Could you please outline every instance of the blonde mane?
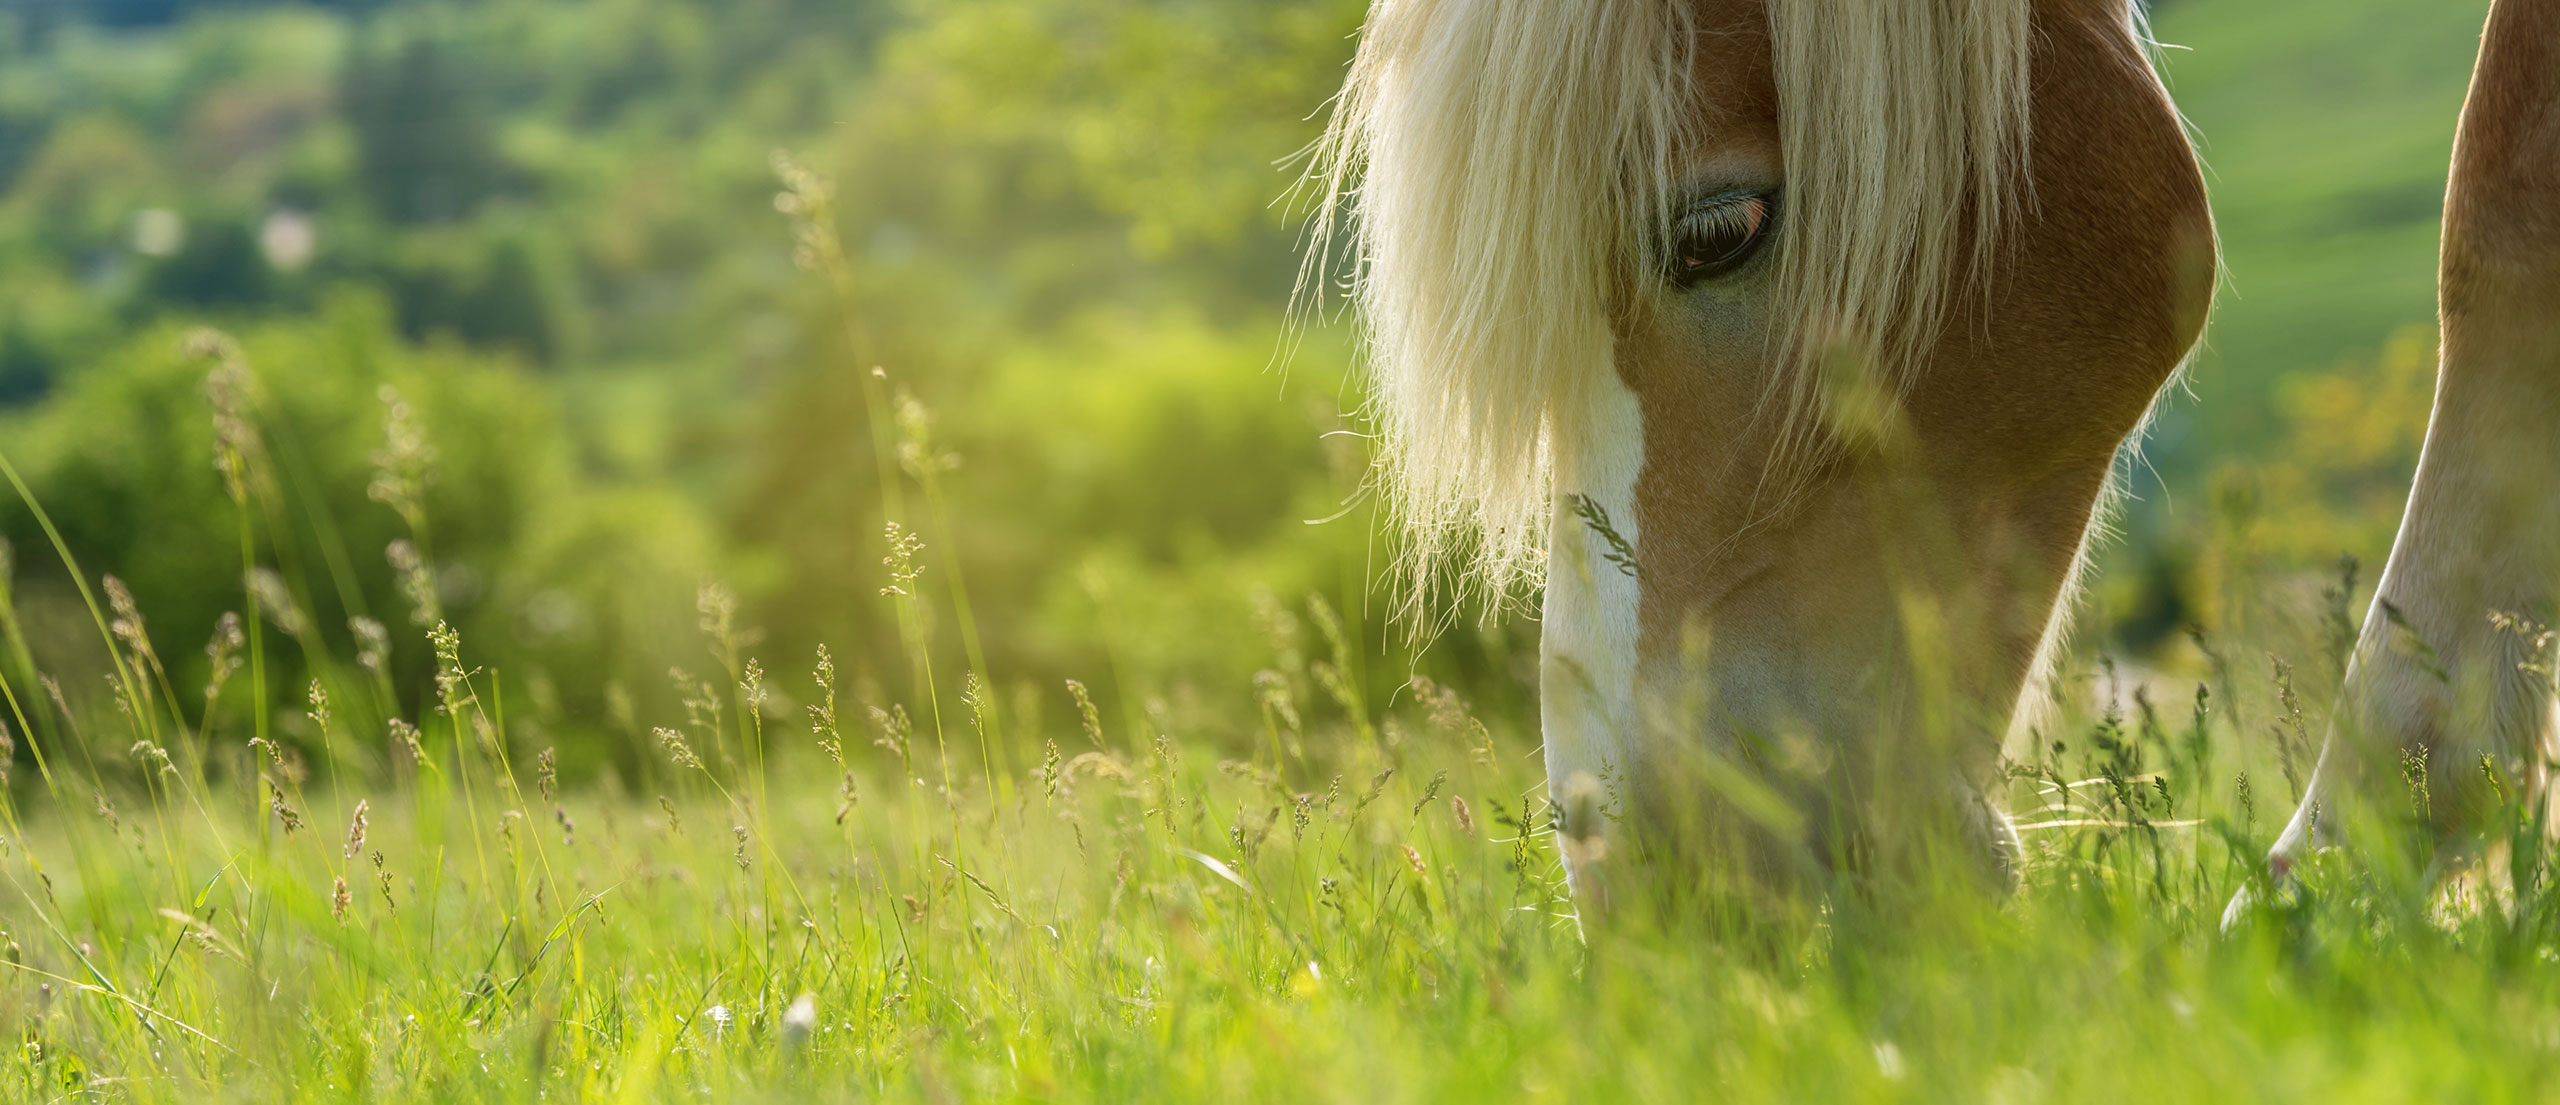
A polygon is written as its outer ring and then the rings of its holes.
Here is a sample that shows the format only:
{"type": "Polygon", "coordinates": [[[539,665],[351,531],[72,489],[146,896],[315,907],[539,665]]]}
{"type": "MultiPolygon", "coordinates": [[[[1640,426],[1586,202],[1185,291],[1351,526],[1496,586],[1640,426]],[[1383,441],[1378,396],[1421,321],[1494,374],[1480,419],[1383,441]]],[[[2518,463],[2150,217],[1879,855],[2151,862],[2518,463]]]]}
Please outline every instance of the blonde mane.
{"type": "MultiPolygon", "coordinates": [[[[1675,163],[1693,136],[1695,15],[1686,0],[1377,0],[1309,176],[1321,194],[1301,294],[1346,278],[1366,328],[1370,417],[1381,444],[1375,487],[1404,537],[1405,600],[1418,613],[1451,584],[1500,598],[1541,577],[1550,509],[1549,465],[1560,426],[1612,364],[1613,321],[1644,307],[1674,218],[1675,163]],[[1347,225],[1349,264],[1338,265],[1333,243],[1347,225]]],[[[1811,363],[1847,348],[1895,379],[1942,326],[1951,288],[1979,267],[2015,205],[2027,133],[2028,0],[1767,0],[1787,183],[1779,227],[1779,364],[1767,401],[1800,416],[1816,402],[1811,363]]]]}

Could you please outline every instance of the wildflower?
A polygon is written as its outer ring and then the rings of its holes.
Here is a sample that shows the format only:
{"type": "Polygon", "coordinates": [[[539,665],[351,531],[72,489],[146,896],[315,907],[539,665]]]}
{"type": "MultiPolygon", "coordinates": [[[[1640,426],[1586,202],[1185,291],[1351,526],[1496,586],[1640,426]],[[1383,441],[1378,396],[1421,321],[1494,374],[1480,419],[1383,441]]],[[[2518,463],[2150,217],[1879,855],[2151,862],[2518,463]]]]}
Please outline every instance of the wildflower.
{"type": "Polygon", "coordinates": [[[711,1023],[715,1040],[722,1036],[733,1021],[733,1017],[729,1009],[724,1005],[714,1005],[704,1011],[704,1017],[711,1023]]]}
{"type": "Polygon", "coordinates": [[[347,909],[351,903],[351,896],[346,879],[342,876],[335,878],[332,896],[332,916],[341,923],[345,921],[347,909]]]}
{"type": "Polygon", "coordinates": [[[804,993],[797,997],[785,1011],[781,1020],[782,1038],[786,1047],[796,1048],[805,1045],[815,1029],[817,1022],[814,994],[804,993]]]}

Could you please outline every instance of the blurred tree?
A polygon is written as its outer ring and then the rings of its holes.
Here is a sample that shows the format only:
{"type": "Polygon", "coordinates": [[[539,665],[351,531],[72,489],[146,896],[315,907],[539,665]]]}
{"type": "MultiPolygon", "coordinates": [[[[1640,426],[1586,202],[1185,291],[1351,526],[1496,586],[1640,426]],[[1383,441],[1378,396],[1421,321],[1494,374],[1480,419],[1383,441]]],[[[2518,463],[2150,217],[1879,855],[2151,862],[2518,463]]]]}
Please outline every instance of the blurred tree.
{"type": "Polygon", "coordinates": [[[255,230],[245,220],[216,216],[191,221],[180,249],[148,267],[137,291],[144,302],[198,309],[225,309],[251,306],[266,302],[271,292],[271,270],[261,251],[255,230]]]}
{"type": "Polygon", "coordinates": [[[357,182],[376,211],[391,221],[412,224],[443,222],[464,216],[506,184],[506,165],[497,148],[492,120],[483,112],[480,95],[452,52],[426,36],[410,36],[388,57],[360,41],[350,49],[340,85],[340,108],[355,137],[357,182]]]}

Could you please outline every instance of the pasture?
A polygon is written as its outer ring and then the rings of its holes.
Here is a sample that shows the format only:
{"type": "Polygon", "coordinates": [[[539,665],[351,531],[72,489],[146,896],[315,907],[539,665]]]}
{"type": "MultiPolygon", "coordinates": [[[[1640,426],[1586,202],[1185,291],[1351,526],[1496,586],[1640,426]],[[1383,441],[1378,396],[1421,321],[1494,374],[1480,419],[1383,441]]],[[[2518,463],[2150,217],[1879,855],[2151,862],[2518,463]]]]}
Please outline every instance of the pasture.
{"type": "MultiPolygon", "coordinates": [[[[96,15],[0,12],[0,883],[0,1100],[23,1101],[2531,1101],[2560,1077],[2560,878],[2539,812],[2507,802],[2472,877],[2444,888],[2383,842],[2270,887],[2258,862],[2301,795],[2406,488],[2432,379],[2431,230],[2481,5],[2163,0],[2168,79],[2199,131],[2231,272],[2192,390],[2166,413],[2053,689],[2059,710],[2003,756],[1995,794],[2026,842],[2014,893],[1932,864],[1792,894],[1716,869],[1581,928],[1561,857],[1606,867],[1605,848],[1561,833],[1540,756],[1535,619],[1463,609],[1423,648],[1393,621],[1346,327],[1287,325],[1296,226],[1270,163],[1311,138],[1364,5],[971,0],[934,4],[418,3],[104,5],[96,15]],[[2261,902],[2226,932],[2223,904],[2246,887],[2261,902]]],[[[1722,796],[1773,830],[1805,815],[1739,777],[1722,796]]],[[[2398,780],[2418,821],[2438,780],[2420,762],[2398,780]]]]}

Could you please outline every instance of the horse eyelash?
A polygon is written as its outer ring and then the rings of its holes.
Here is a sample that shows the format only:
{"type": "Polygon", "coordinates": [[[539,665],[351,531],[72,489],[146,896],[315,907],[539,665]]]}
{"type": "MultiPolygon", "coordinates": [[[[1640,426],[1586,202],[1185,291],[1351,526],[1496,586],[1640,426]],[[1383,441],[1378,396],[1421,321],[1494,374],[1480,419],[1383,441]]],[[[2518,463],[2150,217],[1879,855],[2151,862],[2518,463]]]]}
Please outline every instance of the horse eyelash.
{"type": "Polygon", "coordinates": [[[1684,234],[1692,229],[1720,232],[1755,233],[1764,229],[1769,216],[1769,203],[1766,197],[1755,195],[1740,195],[1713,201],[1694,209],[1680,221],[1678,229],[1684,234]]]}

